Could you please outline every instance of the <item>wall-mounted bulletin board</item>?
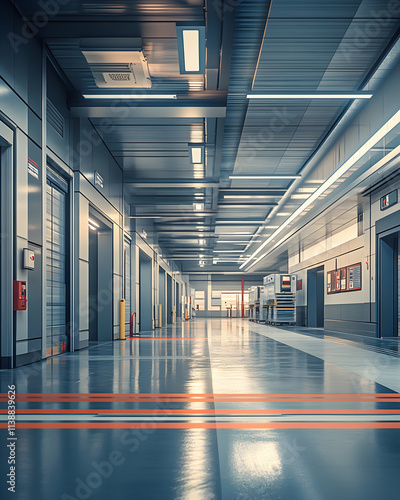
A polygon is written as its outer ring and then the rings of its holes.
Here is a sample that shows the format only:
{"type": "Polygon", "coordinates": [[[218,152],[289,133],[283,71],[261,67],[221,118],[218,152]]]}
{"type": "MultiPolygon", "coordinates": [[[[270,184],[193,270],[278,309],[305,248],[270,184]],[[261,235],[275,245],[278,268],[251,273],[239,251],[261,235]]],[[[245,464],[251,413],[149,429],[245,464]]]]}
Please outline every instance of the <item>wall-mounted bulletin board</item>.
{"type": "Polygon", "coordinates": [[[353,265],[337,269],[338,270],[329,271],[327,274],[327,293],[329,294],[352,291],[361,290],[362,286],[361,263],[358,263],[353,265]]]}

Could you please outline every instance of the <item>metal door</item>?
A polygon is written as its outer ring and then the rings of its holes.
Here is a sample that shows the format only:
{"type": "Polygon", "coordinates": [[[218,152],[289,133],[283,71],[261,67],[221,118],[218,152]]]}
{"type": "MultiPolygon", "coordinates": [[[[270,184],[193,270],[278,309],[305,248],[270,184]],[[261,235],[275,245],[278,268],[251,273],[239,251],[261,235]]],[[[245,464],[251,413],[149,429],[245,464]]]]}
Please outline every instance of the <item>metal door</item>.
{"type": "Polygon", "coordinates": [[[47,173],[46,216],[46,243],[47,247],[46,258],[46,356],[56,355],[69,350],[68,312],[68,282],[67,221],[68,187],[67,182],[55,172],[48,168],[47,173]]]}
{"type": "Polygon", "coordinates": [[[131,261],[130,254],[131,248],[129,240],[125,239],[124,242],[124,287],[125,309],[125,333],[127,337],[130,333],[130,327],[131,305],[131,261]]]}

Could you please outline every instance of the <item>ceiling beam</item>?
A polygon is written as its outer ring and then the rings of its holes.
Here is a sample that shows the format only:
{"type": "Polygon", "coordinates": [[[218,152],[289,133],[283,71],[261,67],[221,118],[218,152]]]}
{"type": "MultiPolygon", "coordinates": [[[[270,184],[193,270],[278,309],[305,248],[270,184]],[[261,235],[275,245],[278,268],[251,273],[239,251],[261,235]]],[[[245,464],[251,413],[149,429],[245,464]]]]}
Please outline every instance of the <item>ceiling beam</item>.
{"type": "Polygon", "coordinates": [[[125,118],[208,118],[212,117],[217,118],[225,117],[226,111],[226,106],[195,106],[192,104],[189,106],[173,106],[167,107],[139,106],[120,106],[116,107],[102,106],[71,106],[70,110],[73,117],[86,118],[108,118],[112,119],[125,118]]]}
{"type": "Polygon", "coordinates": [[[124,183],[133,187],[152,188],[191,188],[214,187],[219,187],[219,181],[217,178],[213,178],[193,179],[194,178],[184,179],[131,179],[127,178],[129,179],[124,179],[124,183]]]}

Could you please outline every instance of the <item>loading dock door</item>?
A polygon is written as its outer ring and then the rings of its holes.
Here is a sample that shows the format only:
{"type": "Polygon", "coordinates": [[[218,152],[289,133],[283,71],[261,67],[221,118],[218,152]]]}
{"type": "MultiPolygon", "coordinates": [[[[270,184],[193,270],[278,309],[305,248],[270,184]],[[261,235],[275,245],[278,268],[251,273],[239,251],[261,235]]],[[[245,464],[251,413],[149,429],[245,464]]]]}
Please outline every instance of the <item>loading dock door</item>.
{"type": "Polygon", "coordinates": [[[46,356],[56,355],[69,350],[69,333],[67,328],[68,306],[68,282],[67,235],[67,216],[68,186],[67,182],[51,169],[47,169],[46,218],[46,243],[47,247],[46,260],[46,356]]]}

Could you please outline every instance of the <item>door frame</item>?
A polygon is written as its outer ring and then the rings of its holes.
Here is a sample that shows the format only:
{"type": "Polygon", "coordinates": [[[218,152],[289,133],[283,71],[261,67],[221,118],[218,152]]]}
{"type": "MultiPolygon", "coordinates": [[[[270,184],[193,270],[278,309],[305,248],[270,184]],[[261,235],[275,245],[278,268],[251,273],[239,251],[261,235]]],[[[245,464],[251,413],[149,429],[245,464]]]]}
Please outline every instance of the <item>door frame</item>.
{"type": "Polygon", "coordinates": [[[1,156],[0,177],[0,193],[1,213],[9,216],[0,218],[0,234],[4,235],[8,235],[8,238],[0,238],[0,262],[1,268],[0,291],[0,332],[0,368],[13,368],[15,364],[15,330],[13,306],[14,249],[15,242],[14,227],[14,194],[15,190],[14,181],[15,152],[14,147],[14,131],[2,121],[0,121],[0,152],[1,156]],[[5,165],[10,168],[4,168],[5,165]]]}

